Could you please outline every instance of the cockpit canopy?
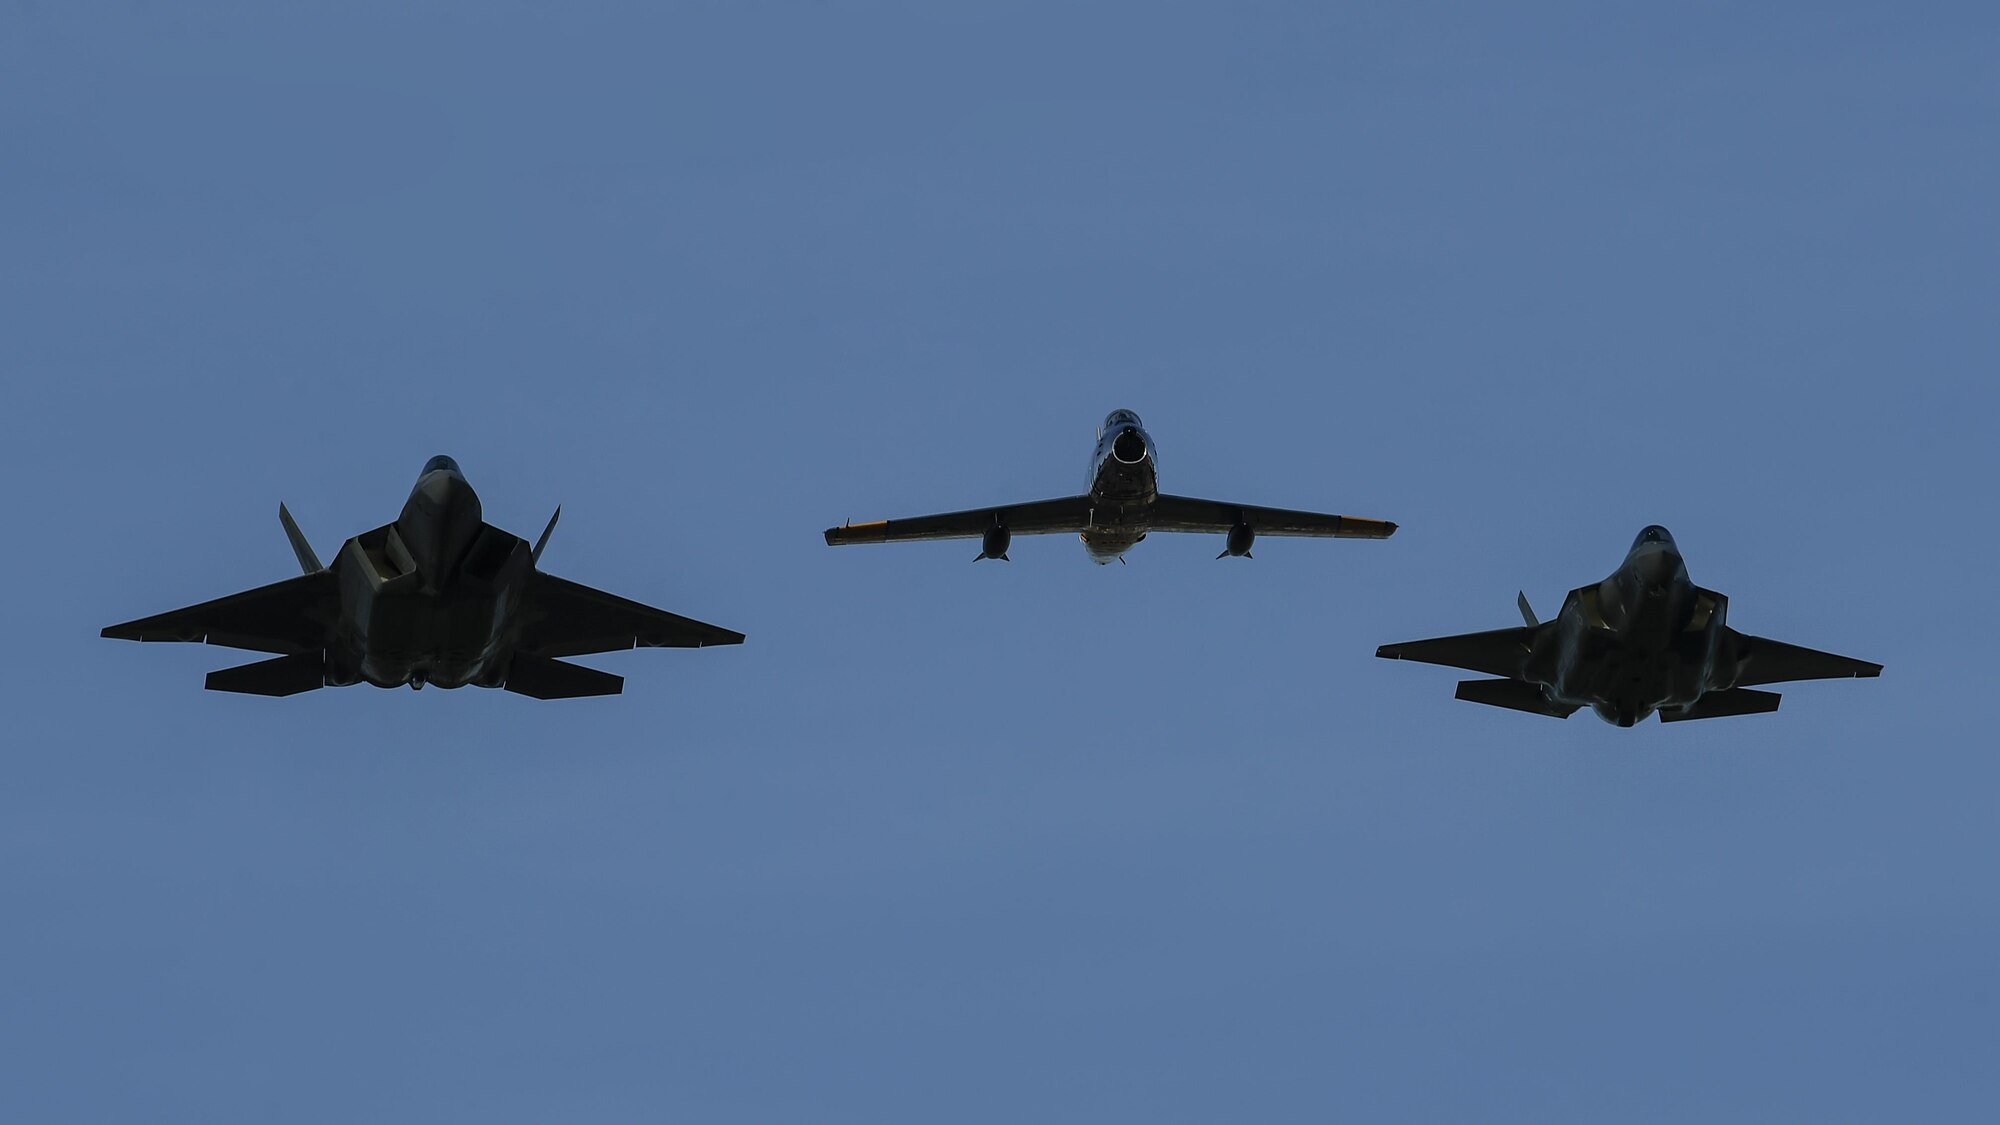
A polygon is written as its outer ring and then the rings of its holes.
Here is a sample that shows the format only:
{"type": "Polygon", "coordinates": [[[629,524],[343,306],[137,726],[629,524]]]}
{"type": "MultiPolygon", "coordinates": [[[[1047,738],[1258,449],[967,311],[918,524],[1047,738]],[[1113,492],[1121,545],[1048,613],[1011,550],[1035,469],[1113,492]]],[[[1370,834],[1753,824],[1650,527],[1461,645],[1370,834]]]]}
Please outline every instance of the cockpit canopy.
{"type": "Polygon", "coordinates": [[[449,456],[439,455],[433,457],[426,462],[420,475],[428,475],[433,472],[442,470],[462,474],[457,463],[449,456]]]}
{"type": "Polygon", "coordinates": [[[1632,549],[1636,550],[1641,547],[1651,544],[1664,544],[1671,547],[1675,544],[1673,538],[1665,527],[1658,525],[1652,525],[1643,529],[1634,541],[1632,549]]]}
{"type": "Polygon", "coordinates": [[[1103,424],[1104,429],[1108,430],[1123,426],[1137,426],[1142,424],[1136,412],[1124,409],[1119,409],[1111,412],[1106,418],[1103,424]]]}

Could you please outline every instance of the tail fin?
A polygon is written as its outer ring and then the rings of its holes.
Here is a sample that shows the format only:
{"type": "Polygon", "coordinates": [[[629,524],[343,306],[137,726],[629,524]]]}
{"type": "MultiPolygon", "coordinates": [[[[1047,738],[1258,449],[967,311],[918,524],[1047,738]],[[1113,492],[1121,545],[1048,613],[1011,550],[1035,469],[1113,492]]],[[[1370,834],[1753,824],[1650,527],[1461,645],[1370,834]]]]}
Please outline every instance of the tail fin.
{"type": "Polygon", "coordinates": [[[550,538],[560,516],[561,508],[558,506],[544,531],[533,546],[531,557],[531,563],[537,564],[550,538]]]}
{"type": "Polygon", "coordinates": [[[1705,694],[1687,707],[1674,710],[1663,709],[1659,712],[1662,723],[1773,712],[1778,709],[1781,699],[1780,693],[1738,688],[1705,694]]]}
{"type": "Polygon", "coordinates": [[[285,505],[280,503],[280,519],[292,547],[303,572],[309,575],[326,570],[312,549],[285,505]]]}
{"type": "Polygon", "coordinates": [[[1525,623],[1530,628],[1538,627],[1539,623],[1523,591],[1518,593],[1517,604],[1525,623]]]}
{"type": "Polygon", "coordinates": [[[1547,698],[1539,685],[1514,679],[1460,680],[1454,697],[1461,700],[1565,719],[1577,711],[1578,707],[1554,703],[1547,698]]]}
{"type": "Polygon", "coordinates": [[[322,651],[293,654],[212,672],[206,677],[205,686],[208,690],[281,697],[325,687],[325,660],[322,651]]]}
{"type": "Polygon", "coordinates": [[[621,694],[623,677],[590,668],[545,657],[516,652],[512,659],[504,690],[544,700],[621,694]]]}

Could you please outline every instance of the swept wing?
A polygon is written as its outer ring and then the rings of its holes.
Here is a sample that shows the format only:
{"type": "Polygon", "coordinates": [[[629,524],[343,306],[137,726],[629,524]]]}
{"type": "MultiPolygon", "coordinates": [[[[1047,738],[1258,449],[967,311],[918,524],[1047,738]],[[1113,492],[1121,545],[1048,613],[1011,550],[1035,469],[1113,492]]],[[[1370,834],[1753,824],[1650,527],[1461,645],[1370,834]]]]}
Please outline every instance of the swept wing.
{"type": "Polygon", "coordinates": [[[1548,625],[1533,627],[1517,627],[1381,646],[1376,655],[1381,658],[1407,660],[1465,669],[1502,677],[1519,678],[1538,631],[1548,625]]]}
{"type": "Polygon", "coordinates": [[[626,650],[636,647],[700,647],[743,643],[744,634],[674,614],[548,574],[534,572],[522,608],[524,623],[516,650],[536,656],[559,657],[626,650]]]}
{"type": "Polygon", "coordinates": [[[1882,665],[1792,645],[1760,637],[1739,633],[1731,629],[1739,657],[1739,674],[1735,682],[1738,687],[1823,678],[1872,678],[1880,675],[1882,665]]]}
{"type": "Polygon", "coordinates": [[[1083,532],[1089,525],[1092,503],[1089,496],[1069,497],[917,517],[845,525],[825,530],[827,545],[928,540],[979,538],[990,528],[1002,524],[1015,535],[1083,532]]]}
{"type": "Polygon", "coordinates": [[[324,649],[339,598],[333,573],[321,570],[211,601],[102,629],[102,637],[143,641],[203,642],[220,646],[282,654],[314,652],[324,649]]]}
{"type": "Polygon", "coordinates": [[[1394,522],[1341,515],[1272,508],[1164,494],[1151,506],[1150,527],[1158,531],[1227,533],[1239,524],[1249,525],[1258,535],[1379,539],[1387,538],[1398,529],[1394,522]]]}

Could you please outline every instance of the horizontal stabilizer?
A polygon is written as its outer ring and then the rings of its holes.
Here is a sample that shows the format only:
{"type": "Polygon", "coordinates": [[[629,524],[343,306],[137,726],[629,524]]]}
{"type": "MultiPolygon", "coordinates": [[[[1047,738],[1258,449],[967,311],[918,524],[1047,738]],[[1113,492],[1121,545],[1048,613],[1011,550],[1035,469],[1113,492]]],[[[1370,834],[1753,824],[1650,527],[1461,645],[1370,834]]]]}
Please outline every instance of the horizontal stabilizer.
{"type": "Polygon", "coordinates": [[[323,652],[313,651],[294,654],[208,673],[204,686],[209,690],[278,697],[288,696],[325,687],[325,662],[323,652]]]}
{"type": "Polygon", "coordinates": [[[1519,680],[1505,679],[1460,681],[1454,697],[1461,700],[1565,719],[1579,708],[1555,703],[1547,699],[1539,685],[1519,680]]]}
{"type": "Polygon", "coordinates": [[[621,676],[518,651],[513,658],[504,690],[538,699],[578,698],[621,694],[623,681],[621,676]]]}
{"type": "Polygon", "coordinates": [[[1659,712],[1662,723],[1773,712],[1779,708],[1781,697],[1780,693],[1741,689],[1705,693],[1692,704],[1683,708],[1663,709],[1659,712]]]}

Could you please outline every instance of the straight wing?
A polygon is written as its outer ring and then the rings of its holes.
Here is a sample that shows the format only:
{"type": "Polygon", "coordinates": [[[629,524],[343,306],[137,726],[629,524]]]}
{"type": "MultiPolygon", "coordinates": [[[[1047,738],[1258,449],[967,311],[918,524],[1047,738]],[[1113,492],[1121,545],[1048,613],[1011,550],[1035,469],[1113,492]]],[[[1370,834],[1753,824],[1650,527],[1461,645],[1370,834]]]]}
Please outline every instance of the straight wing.
{"type": "Polygon", "coordinates": [[[827,545],[926,540],[980,538],[989,529],[1000,524],[1014,534],[1043,534],[1084,531],[1089,525],[1092,500],[1086,495],[926,516],[846,525],[825,530],[827,545]]]}
{"type": "Polygon", "coordinates": [[[205,642],[214,645],[281,654],[317,652],[325,648],[338,601],[336,580],[331,572],[319,571],[185,608],[105,628],[102,637],[143,641],[205,642]]]}
{"type": "Polygon", "coordinates": [[[1519,678],[1533,643],[1537,628],[1517,627],[1504,629],[1380,646],[1376,654],[1379,658],[1415,661],[1482,672],[1490,675],[1519,678]]]}
{"type": "Polygon", "coordinates": [[[534,572],[521,610],[526,619],[517,650],[537,656],[558,657],[625,650],[637,647],[698,647],[743,643],[742,633],[676,615],[548,574],[534,572]]]}
{"type": "Polygon", "coordinates": [[[1793,681],[1830,678],[1870,678],[1880,676],[1882,665],[1788,644],[1731,630],[1739,658],[1739,670],[1735,685],[1739,687],[1793,681]]]}
{"type": "Polygon", "coordinates": [[[1240,524],[1246,524],[1260,535],[1381,539],[1393,534],[1398,527],[1394,522],[1330,514],[1271,508],[1161,494],[1151,509],[1150,525],[1153,530],[1226,533],[1240,524]]]}

